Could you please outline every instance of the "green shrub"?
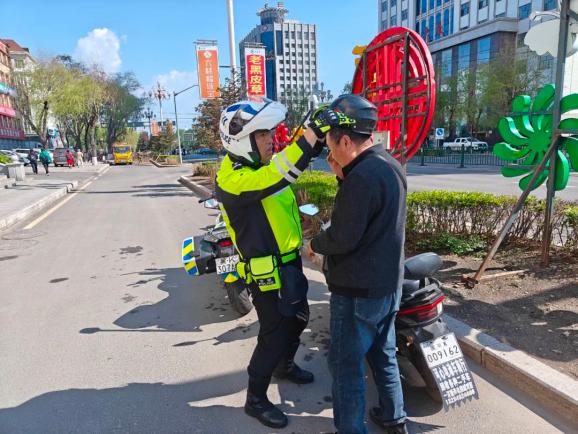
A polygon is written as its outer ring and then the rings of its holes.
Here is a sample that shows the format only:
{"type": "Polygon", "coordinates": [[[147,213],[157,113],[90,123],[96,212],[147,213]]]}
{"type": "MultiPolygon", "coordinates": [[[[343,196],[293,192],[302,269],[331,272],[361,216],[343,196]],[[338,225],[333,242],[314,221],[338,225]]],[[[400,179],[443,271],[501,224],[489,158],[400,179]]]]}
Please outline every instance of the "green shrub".
{"type": "Polygon", "coordinates": [[[300,205],[306,203],[314,203],[320,210],[320,218],[325,221],[329,219],[334,202],[335,195],[337,191],[337,182],[335,176],[319,171],[305,171],[298,179],[296,183],[291,186],[296,193],[300,205]]]}
{"type": "Polygon", "coordinates": [[[12,162],[11,158],[3,154],[0,154],[0,164],[7,164],[12,163],[12,162]]]}
{"type": "Polygon", "coordinates": [[[193,176],[203,176],[213,178],[215,177],[219,167],[216,161],[207,162],[197,163],[193,164],[192,172],[193,170],[193,176]]]}
{"type": "Polygon", "coordinates": [[[487,247],[487,242],[476,235],[468,236],[463,239],[448,233],[441,233],[439,234],[434,234],[427,238],[423,238],[417,241],[415,245],[420,251],[430,251],[430,250],[447,252],[461,256],[474,253],[484,249],[487,247]]]}

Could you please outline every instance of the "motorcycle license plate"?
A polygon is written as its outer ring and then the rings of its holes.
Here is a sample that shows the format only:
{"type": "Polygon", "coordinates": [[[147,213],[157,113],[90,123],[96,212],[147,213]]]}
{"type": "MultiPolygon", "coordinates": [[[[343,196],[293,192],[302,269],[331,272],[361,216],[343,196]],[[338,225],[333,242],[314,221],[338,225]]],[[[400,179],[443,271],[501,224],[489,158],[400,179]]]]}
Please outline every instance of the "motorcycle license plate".
{"type": "Polygon", "coordinates": [[[215,258],[216,268],[217,274],[222,274],[234,272],[236,271],[236,265],[239,261],[239,255],[233,255],[228,257],[220,258],[215,258]]]}
{"type": "Polygon", "coordinates": [[[432,368],[446,362],[454,360],[463,357],[460,347],[454,333],[450,333],[432,340],[420,343],[420,345],[429,368],[432,368]]]}

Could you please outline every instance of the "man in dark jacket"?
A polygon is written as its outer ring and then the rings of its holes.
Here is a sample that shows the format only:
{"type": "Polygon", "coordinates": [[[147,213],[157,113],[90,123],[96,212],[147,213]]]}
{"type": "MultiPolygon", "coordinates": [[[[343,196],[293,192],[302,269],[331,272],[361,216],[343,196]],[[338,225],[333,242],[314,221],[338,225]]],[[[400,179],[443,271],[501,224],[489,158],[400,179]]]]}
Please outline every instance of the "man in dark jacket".
{"type": "Polygon", "coordinates": [[[406,180],[399,164],[379,145],[374,145],[372,136],[377,120],[377,110],[373,104],[357,95],[343,95],[333,102],[330,108],[347,116],[355,121],[352,126],[335,128],[327,133],[326,142],[330,152],[328,160],[340,182],[329,229],[313,239],[308,248],[309,256],[318,253],[326,256],[325,276],[331,295],[331,344],[328,363],[333,379],[334,422],[339,434],[365,434],[367,430],[364,424],[365,402],[364,357],[368,359],[379,394],[379,405],[370,411],[371,419],[390,433],[406,433],[403,397],[396,356],[396,344],[394,324],[396,312],[399,308],[403,275],[404,241],[406,206],[406,180]]]}

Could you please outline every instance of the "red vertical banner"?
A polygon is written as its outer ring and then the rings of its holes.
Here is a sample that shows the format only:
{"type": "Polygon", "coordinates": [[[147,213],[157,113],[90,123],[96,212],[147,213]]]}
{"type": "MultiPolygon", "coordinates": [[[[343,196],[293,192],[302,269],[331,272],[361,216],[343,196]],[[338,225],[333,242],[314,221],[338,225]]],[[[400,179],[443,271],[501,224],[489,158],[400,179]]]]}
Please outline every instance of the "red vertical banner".
{"type": "Polygon", "coordinates": [[[265,58],[265,49],[261,48],[245,48],[245,66],[246,72],[247,94],[250,98],[261,97],[261,98],[266,96],[266,81],[265,58]]]}
{"type": "Polygon", "coordinates": [[[196,51],[197,57],[198,80],[200,91],[200,95],[202,99],[210,99],[220,97],[219,88],[218,50],[216,46],[198,46],[196,51]]]}

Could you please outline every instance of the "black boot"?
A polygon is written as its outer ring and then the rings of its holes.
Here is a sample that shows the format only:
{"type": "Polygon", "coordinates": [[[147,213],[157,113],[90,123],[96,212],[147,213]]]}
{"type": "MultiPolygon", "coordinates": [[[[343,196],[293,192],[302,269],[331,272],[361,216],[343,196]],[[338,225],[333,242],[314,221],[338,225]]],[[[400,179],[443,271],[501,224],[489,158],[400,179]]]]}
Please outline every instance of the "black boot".
{"type": "Polygon", "coordinates": [[[249,384],[246,402],[244,408],[246,414],[250,416],[254,417],[264,425],[273,428],[283,428],[288,425],[288,420],[285,414],[271,403],[266,396],[266,391],[268,387],[268,383],[251,380],[249,380],[249,384]]]}
{"type": "Polygon", "coordinates": [[[299,346],[299,341],[298,343],[293,344],[287,353],[283,357],[277,366],[273,374],[274,377],[280,379],[285,379],[296,384],[307,384],[314,381],[314,375],[309,371],[302,369],[294,362],[294,358],[299,346]]]}
{"type": "Polygon", "coordinates": [[[408,434],[405,422],[392,426],[387,424],[386,420],[384,419],[380,408],[378,407],[373,407],[369,412],[370,419],[376,424],[381,427],[385,429],[387,434],[408,434]]]}

